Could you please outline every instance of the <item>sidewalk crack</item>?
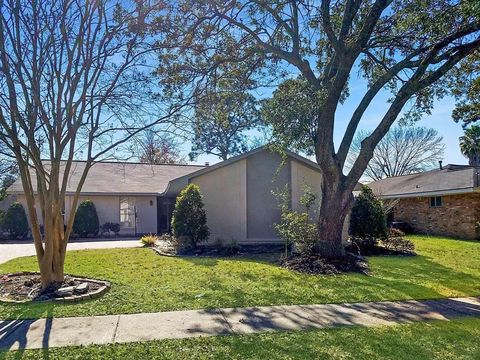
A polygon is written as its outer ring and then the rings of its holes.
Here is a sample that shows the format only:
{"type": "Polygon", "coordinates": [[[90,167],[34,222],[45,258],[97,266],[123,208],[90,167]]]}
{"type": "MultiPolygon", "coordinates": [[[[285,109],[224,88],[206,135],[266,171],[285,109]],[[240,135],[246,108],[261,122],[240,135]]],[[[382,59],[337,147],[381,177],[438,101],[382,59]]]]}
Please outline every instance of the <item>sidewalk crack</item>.
{"type": "Polygon", "coordinates": [[[116,323],[112,338],[111,343],[115,343],[115,341],[117,334],[119,323],[121,315],[119,315],[118,314],[116,323]]]}

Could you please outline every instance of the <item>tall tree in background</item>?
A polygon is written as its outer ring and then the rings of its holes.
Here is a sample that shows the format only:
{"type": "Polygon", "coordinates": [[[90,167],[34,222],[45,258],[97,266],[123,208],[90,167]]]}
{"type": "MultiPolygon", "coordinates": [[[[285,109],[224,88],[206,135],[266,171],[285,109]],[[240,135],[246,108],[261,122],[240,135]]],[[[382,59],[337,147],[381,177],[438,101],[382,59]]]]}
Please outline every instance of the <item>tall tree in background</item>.
{"type": "Polygon", "coordinates": [[[465,130],[464,135],[460,139],[460,148],[463,155],[469,159],[469,165],[474,166],[480,166],[480,125],[473,125],[465,130]]]}
{"type": "MultiPolygon", "coordinates": [[[[438,165],[438,160],[442,160],[445,147],[443,143],[443,139],[436,130],[422,127],[404,128],[406,127],[397,127],[390,130],[375,148],[373,156],[366,168],[364,175],[372,180],[379,180],[386,177],[400,176],[427,170],[438,165]]],[[[361,142],[372,133],[368,131],[360,131],[355,137],[351,147],[351,151],[347,160],[348,165],[353,166],[361,148],[361,142]]]]}
{"type": "Polygon", "coordinates": [[[454,79],[454,83],[453,95],[456,97],[457,101],[455,108],[452,113],[452,117],[455,122],[461,122],[464,129],[470,125],[480,121],[480,51],[476,51],[473,55],[468,58],[458,69],[455,69],[456,75],[454,79]]]}
{"type": "Polygon", "coordinates": [[[138,147],[139,157],[140,162],[151,164],[186,164],[184,157],[180,154],[179,144],[172,135],[166,133],[162,133],[152,130],[147,130],[135,140],[138,147]]]}
{"type": "Polygon", "coordinates": [[[256,0],[202,1],[185,0],[177,2],[178,19],[187,19],[188,24],[171,29],[173,38],[184,37],[184,46],[178,51],[165,52],[163,56],[169,59],[177,78],[184,81],[200,78],[206,79],[221,64],[252,61],[251,77],[273,87],[286,77],[300,76],[305,96],[316,110],[315,117],[301,120],[290,109],[296,105],[296,98],[287,99],[277,111],[279,127],[271,130],[279,144],[290,147],[295,143],[298,149],[313,153],[322,172],[322,200],[318,221],[319,240],[315,250],[325,256],[343,256],[342,227],[353,201],[352,191],[367,167],[376,146],[387,133],[406,105],[405,117],[412,121],[417,120],[433,106],[433,98],[444,95],[446,75],[480,46],[480,24],[478,2],[474,0],[457,1],[441,0],[367,0],[313,1],[287,0],[260,1],[256,0]],[[375,98],[387,91],[392,93],[385,112],[379,115],[379,124],[363,142],[357,159],[346,175],[343,170],[354,136],[366,110],[375,98]],[[349,80],[360,75],[369,82],[363,94],[356,93],[361,99],[348,120],[342,114],[342,121],[347,121],[347,126],[338,148],[334,143],[334,130],[337,122],[336,109],[349,96],[349,80]],[[299,142],[300,128],[314,136],[309,142],[299,142]],[[290,132],[290,125],[300,127],[290,132]]]}
{"type": "Polygon", "coordinates": [[[210,154],[218,156],[220,159],[225,160],[232,156],[240,154],[248,150],[249,142],[245,132],[259,127],[260,123],[260,115],[257,105],[256,99],[250,94],[232,89],[218,89],[215,91],[209,92],[199,101],[195,104],[194,125],[194,137],[192,149],[190,156],[192,160],[197,158],[201,154],[210,154]]]}
{"type": "Polygon", "coordinates": [[[154,40],[149,35],[145,24],[153,10],[162,11],[158,8],[145,8],[140,1],[123,1],[121,6],[117,1],[80,1],[60,0],[56,1],[0,0],[0,140],[15,157],[25,193],[32,234],[41,276],[43,290],[60,285],[64,278],[64,265],[67,243],[72,230],[75,211],[71,212],[64,227],[62,210],[74,158],[81,155],[84,160],[81,176],[72,198],[72,209],[77,208],[79,195],[89,170],[98,160],[115,155],[120,146],[144,130],[157,124],[170,122],[182,105],[178,104],[153,107],[150,95],[146,90],[151,87],[150,70],[142,71],[148,63],[147,55],[152,51],[152,42],[157,39],[156,47],[163,44],[160,32],[154,40]],[[41,221],[44,226],[44,235],[40,230],[41,221]]]}

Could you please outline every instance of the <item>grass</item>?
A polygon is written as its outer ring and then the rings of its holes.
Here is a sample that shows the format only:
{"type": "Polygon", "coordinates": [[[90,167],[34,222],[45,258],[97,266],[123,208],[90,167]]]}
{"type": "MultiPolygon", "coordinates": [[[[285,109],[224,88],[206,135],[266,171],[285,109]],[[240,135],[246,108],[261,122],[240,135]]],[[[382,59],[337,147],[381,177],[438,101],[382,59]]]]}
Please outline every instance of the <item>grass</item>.
{"type": "MultiPolygon", "coordinates": [[[[0,317],[6,319],[95,315],[167,311],[171,310],[289,304],[358,302],[388,300],[420,299],[480,295],[480,242],[417,236],[413,238],[420,256],[414,257],[370,257],[371,275],[349,274],[334,276],[315,276],[296,273],[280,268],[266,259],[244,258],[180,258],[160,257],[151,250],[142,248],[72,251],[67,254],[66,273],[106,279],[112,282],[112,289],[100,299],[74,304],[39,303],[16,305],[0,305],[0,317]]],[[[34,257],[14,259],[0,266],[0,274],[22,270],[37,271],[37,265],[34,257]]]]}
{"type": "Polygon", "coordinates": [[[21,352],[0,353],[0,359],[10,360],[15,359],[88,359],[225,359],[364,359],[401,359],[405,360],[438,359],[446,360],[480,359],[480,319],[466,318],[452,321],[441,321],[373,328],[342,328],[296,332],[271,333],[237,336],[230,336],[158,341],[138,343],[80,347],[72,347],[42,350],[29,350],[21,352]]]}

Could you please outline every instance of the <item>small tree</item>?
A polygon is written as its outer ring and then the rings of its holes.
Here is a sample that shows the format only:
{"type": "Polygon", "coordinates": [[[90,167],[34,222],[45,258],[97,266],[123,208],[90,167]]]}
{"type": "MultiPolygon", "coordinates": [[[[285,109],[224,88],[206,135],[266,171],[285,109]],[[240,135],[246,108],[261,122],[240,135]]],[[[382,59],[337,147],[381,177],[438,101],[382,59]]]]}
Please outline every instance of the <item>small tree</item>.
{"type": "Polygon", "coordinates": [[[3,218],[2,225],[2,229],[8,232],[11,237],[16,238],[21,237],[25,237],[28,233],[29,228],[26,213],[23,207],[20,203],[16,202],[9,207],[5,214],[3,218]]]}
{"type": "Polygon", "coordinates": [[[199,186],[194,184],[189,184],[186,188],[181,191],[176,200],[175,208],[173,213],[172,222],[173,235],[179,239],[185,237],[188,241],[189,247],[195,248],[199,242],[207,240],[209,233],[205,211],[199,186]]]}
{"type": "Polygon", "coordinates": [[[99,221],[95,205],[91,200],[84,200],[79,206],[76,212],[73,228],[74,233],[83,236],[93,235],[97,235],[99,231],[99,221]]]}
{"type": "Polygon", "coordinates": [[[353,238],[358,240],[367,250],[375,246],[378,240],[387,237],[387,226],[386,217],[380,200],[375,196],[370,188],[363,185],[361,193],[356,199],[352,209],[350,223],[350,234],[353,238]]]}

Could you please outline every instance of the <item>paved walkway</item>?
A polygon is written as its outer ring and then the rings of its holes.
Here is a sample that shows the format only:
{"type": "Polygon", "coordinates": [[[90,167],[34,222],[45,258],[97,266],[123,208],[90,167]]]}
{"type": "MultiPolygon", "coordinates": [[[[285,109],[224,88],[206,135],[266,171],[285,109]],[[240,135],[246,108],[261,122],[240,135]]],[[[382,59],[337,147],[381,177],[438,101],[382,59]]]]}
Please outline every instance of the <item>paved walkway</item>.
{"type": "Polygon", "coordinates": [[[367,326],[390,325],[407,322],[434,320],[445,320],[462,316],[480,316],[480,299],[472,297],[422,301],[387,302],[344,304],[302,305],[228,309],[196,310],[169,312],[87,317],[8,321],[0,321],[0,349],[24,349],[97,344],[120,343],[179,338],[241,334],[283,330],[301,330],[311,328],[322,328],[340,326],[367,326]]]}
{"type": "MultiPolygon", "coordinates": [[[[116,240],[94,241],[68,242],[67,250],[102,249],[105,248],[124,248],[139,247],[141,245],[138,239],[133,240],[129,240],[116,240]]],[[[30,242],[28,243],[6,243],[0,244],[0,264],[1,264],[17,257],[30,256],[35,256],[35,251],[34,244],[30,242]]]]}

